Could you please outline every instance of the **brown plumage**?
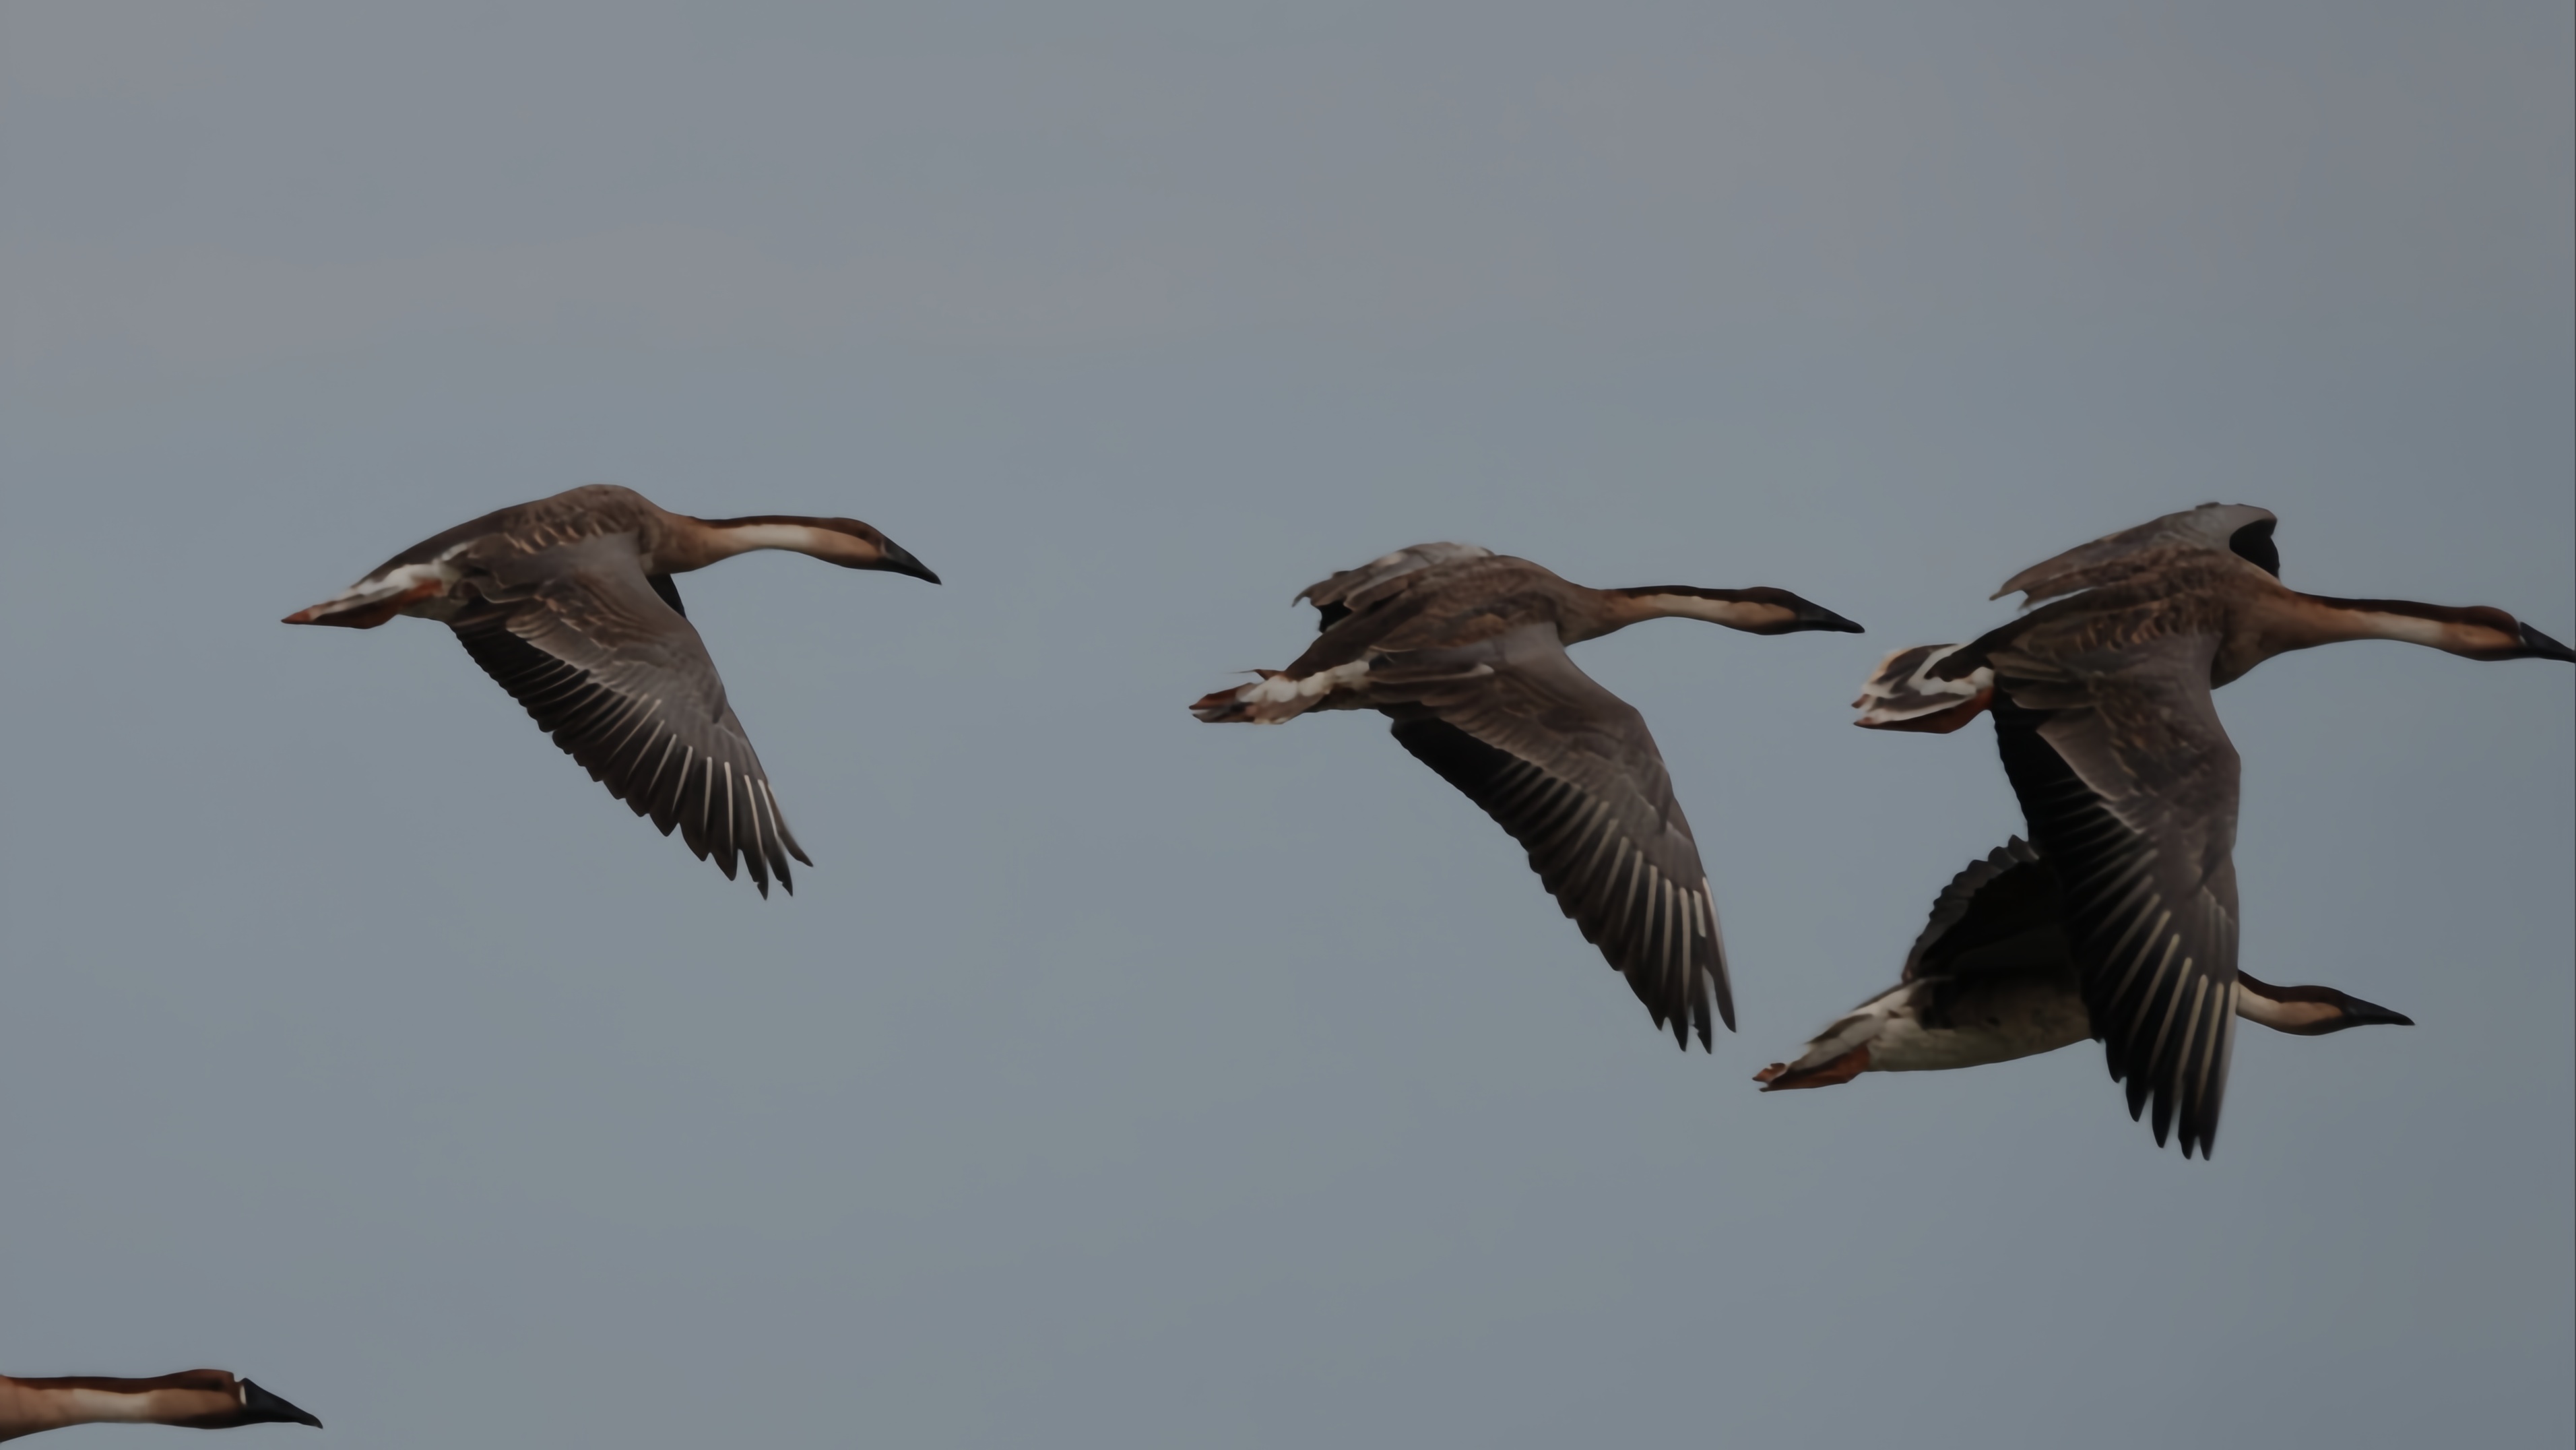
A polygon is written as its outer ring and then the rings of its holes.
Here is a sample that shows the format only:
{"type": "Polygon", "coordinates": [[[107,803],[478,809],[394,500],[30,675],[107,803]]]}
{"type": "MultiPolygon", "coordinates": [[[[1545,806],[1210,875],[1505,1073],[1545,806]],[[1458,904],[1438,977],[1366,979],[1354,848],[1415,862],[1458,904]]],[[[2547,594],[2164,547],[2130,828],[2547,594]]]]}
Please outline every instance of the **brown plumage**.
{"type": "MultiPolygon", "coordinates": [[[[2079,968],[2068,936],[2066,902],[2056,877],[2035,848],[2017,838],[1960,872],[1936,899],[1924,929],[1906,958],[1898,985],[1862,1003],[1808,1042],[1800,1056],[1755,1075],[1768,1092],[1845,1083],[1863,1072],[1947,1070],[2015,1059],[2066,1047],[2091,1035],[2079,968]]],[[[2325,986],[2273,987],[2238,971],[2236,1016],[2287,1033],[2312,1037],[2369,1024],[2412,1025],[2411,1018],[2325,986]]]]}
{"type": "Polygon", "coordinates": [[[896,572],[938,583],[937,576],[877,530],[856,520],[773,515],[707,520],[667,512],[627,488],[596,484],[495,512],[429,538],[387,561],[341,595],[286,617],[288,623],[373,628],[402,613],[448,623],[477,663],[610,792],[734,878],[738,855],[765,897],[772,877],[792,892],[789,858],[811,865],[787,824],[702,640],[688,621],[672,576],[754,549],[787,549],[853,568],[896,572]]]}
{"type": "Polygon", "coordinates": [[[295,1423],[321,1428],[321,1420],[249,1381],[220,1370],[202,1369],[143,1379],[101,1377],[15,1378],[0,1376],[0,1441],[68,1426],[92,1423],[142,1423],[206,1429],[229,1428],[260,1423],[295,1423]]]}
{"type": "Polygon", "coordinates": [[[2159,1145],[2178,1124],[2184,1154],[2209,1153],[2220,1113],[2239,1002],[2237,885],[2232,860],[2241,764],[2216,715],[2212,692],[2280,652],[2373,637],[2422,644],[2474,659],[2576,659],[2576,653],[2498,609],[2306,596],[2279,583],[2273,514],[2255,507],[2207,504],[2078,547],[2014,576],[1996,595],[2020,591],[2036,609],[1964,646],[1920,647],[1890,655],[1863,690],[1861,725],[1882,729],[1952,731],[1991,707],[2001,756],[2036,845],[2061,885],[2092,1035],[2104,1041],[2112,1076],[2125,1082],[2133,1117],[2150,1107],[2159,1145]]]}
{"type": "Polygon", "coordinates": [[[1321,634],[1297,661],[1251,685],[1209,694],[1191,707],[1206,722],[1279,723],[1311,709],[1375,709],[1390,717],[1399,743],[1481,807],[1521,843],[1549,892],[1631,986],[1658,1026],[1710,1045],[1712,1013],[1733,1027],[1732,1000],[1713,901],[1691,832],[1642,715],[1577,669],[1565,647],[1653,617],[1689,617],[1765,634],[1821,629],[1859,632],[1859,625],[1777,589],[1714,590],[1675,585],[1601,591],[1570,583],[1536,564],[1464,544],[1417,545],[1325,580],[1300,594],[1321,611],[1321,634]]]}

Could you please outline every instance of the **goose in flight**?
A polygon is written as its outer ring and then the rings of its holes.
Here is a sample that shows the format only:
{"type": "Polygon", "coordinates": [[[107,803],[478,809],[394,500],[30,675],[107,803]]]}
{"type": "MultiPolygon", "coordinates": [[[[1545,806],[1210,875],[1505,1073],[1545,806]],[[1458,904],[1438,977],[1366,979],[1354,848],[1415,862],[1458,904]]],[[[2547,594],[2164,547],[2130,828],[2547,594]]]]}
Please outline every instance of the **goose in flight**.
{"type": "Polygon", "coordinates": [[[151,1378],[69,1377],[47,1378],[0,1378],[0,1441],[68,1426],[92,1423],[140,1423],[215,1429],[262,1423],[295,1423],[321,1428],[321,1420],[255,1384],[221,1370],[199,1369],[151,1378]]]}
{"type": "Polygon", "coordinates": [[[1655,1021],[1687,1049],[1689,1033],[1710,1046],[1712,1012],[1733,1029],[1733,1004],[1713,901],[1696,846],[1655,743],[1638,711],[1578,670],[1565,648],[1653,617],[1695,618],[1762,635],[1821,629],[1860,633],[1861,626],[1783,590],[1668,586],[1599,590],[1572,583],[1531,562],[1466,544],[1438,543],[1410,547],[1311,586],[1298,596],[1320,610],[1320,636],[1294,663],[1249,685],[1208,694],[1191,707],[1202,721],[1276,724],[1313,709],[1375,709],[1390,717],[1397,742],[1482,808],[1521,844],[1546,888],[1629,984],[1655,1021]]]}
{"type": "MultiPolygon", "coordinates": [[[[2056,1051],[2092,1035],[2057,878],[2031,845],[2017,837],[1958,874],[1935,900],[1928,922],[1907,956],[1898,985],[1861,1004],[1807,1043],[1800,1056],[1755,1075],[1767,1091],[1840,1085],[1863,1072],[1948,1070],[2056,1051]]],[[[2322,1035],[2368,1024],[2413,1025],[2411,1018],[2328,987],[2274,987],[2240,971],[2235,1015],[2288,1034],[2322,1035]]]]}
{"type": "Polygon", "coordinates": [[[768,515],[708,520],[667,512],[628,488],[594,484],[487,514],[406,549],[333,598],[287,616],[284,623],[373,628],[402,613],[447,623],[478,664],[611,793],[734,878],[738,854],[765,898],[772,877],[792,892],[789,858],[811,865],[784,820],[763,770],[699,635],[688,621],[672,576],[751,550],[784,548],[851,568],[890,571],[938,583],[938,576],[872,526],[852,519],[768,515]]]}
{"type": "Polygon", "coordinates": [[[2347,640],[2396,639],[2479,660],[2576,659],[2571,650],[2499,609],[2304,595],[2281,584],[2273,513],[2252,506],[2211,504],[2163,517],[2074,549],[2015,575],[1994,596],[2023,591],[2029,612],[1965,645],[1920,646],[1888,656],[1856,702],[1865,728],[1943,732],[1992,711],[2000,754],[2038,852],[2060,888],[2090,1035],[2104,1042],[2111,1076],[2125,1082],[2133,1118],[2150,1106],[2158,1144],[2178,1125],[2183,1154],[2208,1156],[2221,1111],[2235,1020],[2253,991],[2237,968],[2238,892],[2232,860],[2241,764],[2216,715],[2212,692],[2277,654],[2347,640]]]}

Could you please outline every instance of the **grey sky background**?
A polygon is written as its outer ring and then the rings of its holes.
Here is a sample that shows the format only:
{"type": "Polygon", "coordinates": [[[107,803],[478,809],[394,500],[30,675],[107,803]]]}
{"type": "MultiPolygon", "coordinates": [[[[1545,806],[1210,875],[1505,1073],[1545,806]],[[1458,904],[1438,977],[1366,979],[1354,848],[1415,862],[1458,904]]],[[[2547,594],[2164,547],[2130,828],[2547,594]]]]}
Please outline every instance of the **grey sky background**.
{"type": "Polygon", "coordinates": [[[2321,593],[2496,604],[2563,638],[2576,629],[2576,112],[2564,5],[1587,4],[324,5],[0,4],[0,308],[9,712],[0,1065],[0,1369],[23,1375],[235,1368],[322,1415],[330,1446],[1743,1444],[2104,1447],[2566,1443],[2576,1295],[2575,682],[2567,668],[2359,644],[2276,660],[2219,697],[2244,759],[2244,962],[2269,981],[2333,983],[2421,1022],[2316,1040],[2243,1033],[2215,1163],[2157,1152],[2088,1046],[2027,1062],[1763,1098],[1748,1077],[1893,975],[1937,887],[2020,825],[1984,725],[1948,738],[1859,733],[1843,705],[1879,653],[2006,619],[1994,584],[2057,549],[2207,498],[2275,508],[2288,582],[2321,593]],[[1709,1057],[1674,1053],[1485,818],[1358,716],[1216,731],[1181,707],[1309,636],[1296,588],[1407,542],[1472,539],[1595,584],[1783,585],[1865,622],[1869,635],[1762,639],[1669,622],[1582,647],[1580,663],[1647,713],[1702,840],[1731,943],[1743,1029],[1709,1057]],[[683,512],[854,514],[920,554],[946,587],[760,554],[683,585],[816,868],[766,904],[627,816],[431,625],[314,632],[273,623],[432,531],[582,481],[619,481],[683,512]]]}

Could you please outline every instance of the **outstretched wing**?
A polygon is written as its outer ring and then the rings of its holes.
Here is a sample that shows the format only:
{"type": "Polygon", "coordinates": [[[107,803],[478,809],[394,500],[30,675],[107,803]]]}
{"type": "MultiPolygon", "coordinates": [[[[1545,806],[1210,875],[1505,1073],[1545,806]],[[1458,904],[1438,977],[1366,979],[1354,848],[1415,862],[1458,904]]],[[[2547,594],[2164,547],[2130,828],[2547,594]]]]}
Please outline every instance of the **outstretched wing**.
{"type": "Polygon", "coordinates": [[[2024,968],[2047,956],[2053,944],[2055,960],[2064,961],[2062,926],[2065,913],[2053,873],[2030,843],[2014,836],[2004,845],[1960,871],[1935,899],[1926,924],[1907,955],[1900,981],[2024,968]]]}
{"type": "Polygon", "coordinates": [[[2199,632],[2177,634],[2051,659],[2010,652],[1997,657],[1999,750],[2039,851],[2055,868],[2094,1035],[2105,1043],[2111,1074],[2126,1083],[2133,1118],[2151,1102],[2158,1144],[2178,1121],[2183,1152],[2209,1154],[2223,1101],[2236,1015],[2238,900],[2232,857],[2240,763],[2216,716],[2208,678],[2216,638],[2199,632]]]}
{"type": "Polygon", "coordinates": [[[450,622],[468,651],[571,756],[639,815],[648,815],[666,835],[676,828],[692,851],[735,878],[737,854],[765,897],[771,877],[792,892],[790,858],[811,865],[779,811],[766,776],[697,632],[670,602],[677,590],[647,580],[626,535],[589,539],[529,557],[496,581],[497,601],[479,603],[450,622]]]}
{"type": "Polygon", "coordinates": [[[1480,806],[1520,842],[1547,889],[1679,1044],[1711,1044],[1711,1009],[1732,1030],[1733,1008],[1716,914],[1703,866],[1660,755],[1640,713],[1576,668],[1549,625],[1539,624],[1469,650],[1381,655],[1368,674],[1371,699],[1395,718],[1393,733],[1403,746],[1480,806]]]}

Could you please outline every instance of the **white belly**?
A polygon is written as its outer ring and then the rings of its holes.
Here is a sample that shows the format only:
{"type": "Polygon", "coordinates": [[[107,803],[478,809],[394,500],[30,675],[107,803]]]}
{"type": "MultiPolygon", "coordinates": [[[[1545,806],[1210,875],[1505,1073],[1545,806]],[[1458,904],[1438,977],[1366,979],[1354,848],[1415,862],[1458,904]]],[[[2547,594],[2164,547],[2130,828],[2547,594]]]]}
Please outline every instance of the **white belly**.
{"type": "Polygon", "coordinates": [[[1979,993],[1952,1009],[1948,1026],[1927,1026],[1910,1010],[1892,1016],[1869,1043],[1872,1071],[1921,1071],[1954,1069],[2031,1056],[2071,1045],[2090,1037],[2089,1019],[2080,996],[2060,977],[2025,977],[1979,993]]]}

